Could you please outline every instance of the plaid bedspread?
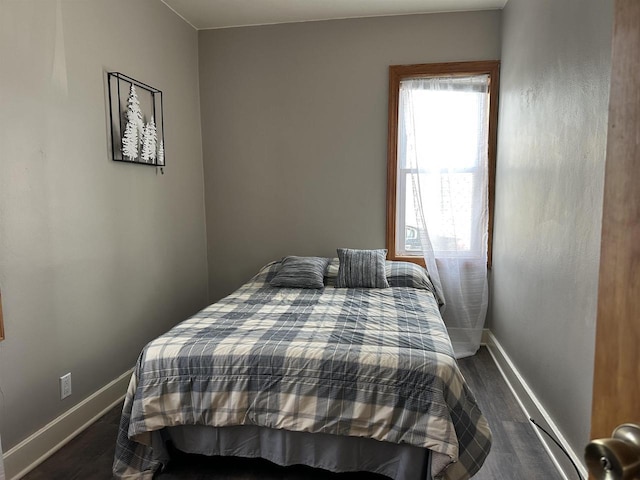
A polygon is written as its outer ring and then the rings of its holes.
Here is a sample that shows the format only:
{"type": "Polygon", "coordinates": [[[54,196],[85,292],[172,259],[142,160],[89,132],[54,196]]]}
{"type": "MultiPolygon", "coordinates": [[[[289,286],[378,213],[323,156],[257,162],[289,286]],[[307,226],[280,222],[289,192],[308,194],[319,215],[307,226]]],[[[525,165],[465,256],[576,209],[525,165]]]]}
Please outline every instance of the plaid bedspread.
{"type": "Polygon", "coordinates": [[[148,344],[140,355],[126,395],[116,447],[113,472],[119,478],[150,478],[161,465],[152,457],[152,432],[168,426],[198,424],[215,426],[252,425],[289,430],[365,437],[426,448],[447,456],[451,463],[441,471],[432,472],[434,478],[467,479],[479,469],[490,449],[491,432],[459,370],[434,297],[427,288],[400,287],[381,289],[349,289],[328,287],[318,290],[275,288],[268,285],[280,262],[269,264],[235,293],[208,307],[148,344]]]}

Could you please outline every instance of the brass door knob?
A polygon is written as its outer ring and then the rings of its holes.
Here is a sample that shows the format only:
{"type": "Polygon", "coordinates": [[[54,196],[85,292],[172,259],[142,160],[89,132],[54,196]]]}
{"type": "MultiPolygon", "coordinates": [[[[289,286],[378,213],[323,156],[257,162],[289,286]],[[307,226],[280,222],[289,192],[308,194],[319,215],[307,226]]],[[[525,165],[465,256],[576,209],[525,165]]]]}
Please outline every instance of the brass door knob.
{"type": "Polygon", "coordinates": [[[585,459],[590,473],[598,480],[629,480],[640,479],[640,425],[634,424],[623,424],[614,430],[611,438],[600,439],[594,440],[588,444],[585,450],[585,459]]]}

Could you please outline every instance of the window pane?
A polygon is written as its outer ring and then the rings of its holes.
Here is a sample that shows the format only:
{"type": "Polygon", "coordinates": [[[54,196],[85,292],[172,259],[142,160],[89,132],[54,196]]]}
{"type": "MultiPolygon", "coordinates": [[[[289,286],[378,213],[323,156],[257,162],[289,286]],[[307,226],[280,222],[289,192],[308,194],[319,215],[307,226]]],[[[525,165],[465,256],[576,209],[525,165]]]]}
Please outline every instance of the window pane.
{"type": "MultiPolygon", "coordinates": [[[[473,197],[474,188],[473,183],[473,173],[455,173],[443,176],[437,175],[419,174],[423,205],[429,231],[430,239],[435,252],[469,252],[473,247],[472,237],[473,197]]],[[[420,223],[416,217],[416,212],[411,174],[404,173],[406,177],[406,188],[404,194],[404,232],[399,232],[397,250],[400,255],[417,256],[422,256],[422,247],[420,237],[420,223]]]]}
{"type": "Polygon", "coordinates": [[[415,103],[413,108],[414,114],[415,128],[420,133],[416,137],[416,150],[420,158],[420,164],[426,165],[428,169],[467,169],[476,167],[478,162],[477,147],[481,132],[478,127],[483,94],[472,92],[461,92],[417,90],[412,97],[415,103]]]}
{"type": "Polygon", "coordinates": [[[396,234],[398,255],[422,256],[422,228],[425,224],[436,256],[474,255],[479,254],[486,236],[486,222],[479,218],[486,208],[487,177],[488,75],[474,77],[452,78],[409,79],[401,81],[399,102],[398,149],[398,200],[396,234]],[[417,216],[416,202],[420,203],[424,216],[424,224],[417,216]]]}
{"type": "Polygon", "coordinates": [[[435,252],[471,251],[471,222],[473,210],[473,173],[454,173],[446,175],[420,175],[420,184],[422,188],[423,204],[429,235],[435,252]]]}

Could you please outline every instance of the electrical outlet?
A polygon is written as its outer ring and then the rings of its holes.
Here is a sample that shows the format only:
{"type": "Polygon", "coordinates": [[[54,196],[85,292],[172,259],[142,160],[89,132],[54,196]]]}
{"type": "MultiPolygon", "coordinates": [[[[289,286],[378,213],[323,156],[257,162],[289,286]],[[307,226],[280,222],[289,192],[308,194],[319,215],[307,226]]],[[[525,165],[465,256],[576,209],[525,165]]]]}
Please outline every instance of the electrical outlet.
{"type": "Polygon", "coordinates": [[[68,373],[61,377],[60,378],[60,396],[61,400],[71,395],[72,393],[71,373],[68,373]]]}

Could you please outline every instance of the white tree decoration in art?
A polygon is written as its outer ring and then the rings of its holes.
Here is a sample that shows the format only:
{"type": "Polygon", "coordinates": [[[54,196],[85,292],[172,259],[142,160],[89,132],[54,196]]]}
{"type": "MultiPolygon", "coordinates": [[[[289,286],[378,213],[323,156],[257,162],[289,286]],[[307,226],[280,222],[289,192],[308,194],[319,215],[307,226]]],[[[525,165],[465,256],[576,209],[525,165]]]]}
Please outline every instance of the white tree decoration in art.
{"type": "Polygon", "coordinates": [[[147,162],[149,158],[149,153],[148,149],[149,145],[149,142],[147,138],[147,132],[148,124],[143,127],[142,147],[141,156],[141,160],[147,162]]]}
{"type": "Polygon", "coordinates": [[[163,141],[161,138],[159,145],[157,155],[157,164],[160,165],[164,165],[164,148],[163,141]]]}
{"type": "Polygon", "coordinates": [[[144,125],[142,130],[141,143],[141,161],[144,161],[146,156],[145,147],[146,129],[146,125],[144,125]]]}
{"type": "Polygon", "coordinates": [[[122,141],[123,156],[127,157],[130,161],[138,157],[139,143],[143,140],[144,128],[139,102],[135,86],[131,84],[129,96],[127,102],[127,113],[126,111],[127,122],[124,135],[122,141]]]}
{"type": "Polygon", "coordinates": [[[157,133],[153,115],[150,122],[145,125],[144,130],[143,142],[142,151],[142,160],[148,163],[152,163],[156,160],[157,144],[157,133]]]}
{"type": "Polygon", "coordinates": [[[127,122],[126,126],[125,133],[122,140],[122,148],[123,156],[127,158],[131,161],[138,157],[138,140],[137,129],[132,122],[127,122]]]}
{"type": "Polygon", "coordinates": [[[135,123],[138,133],[139,142],[143,142],[144,129],[144,125],[142,112],[140,106],[138,97],[137,92],[134,85],[132,83],[130,97],[132,97],[132,117],[128,120],[135,123]]]}

